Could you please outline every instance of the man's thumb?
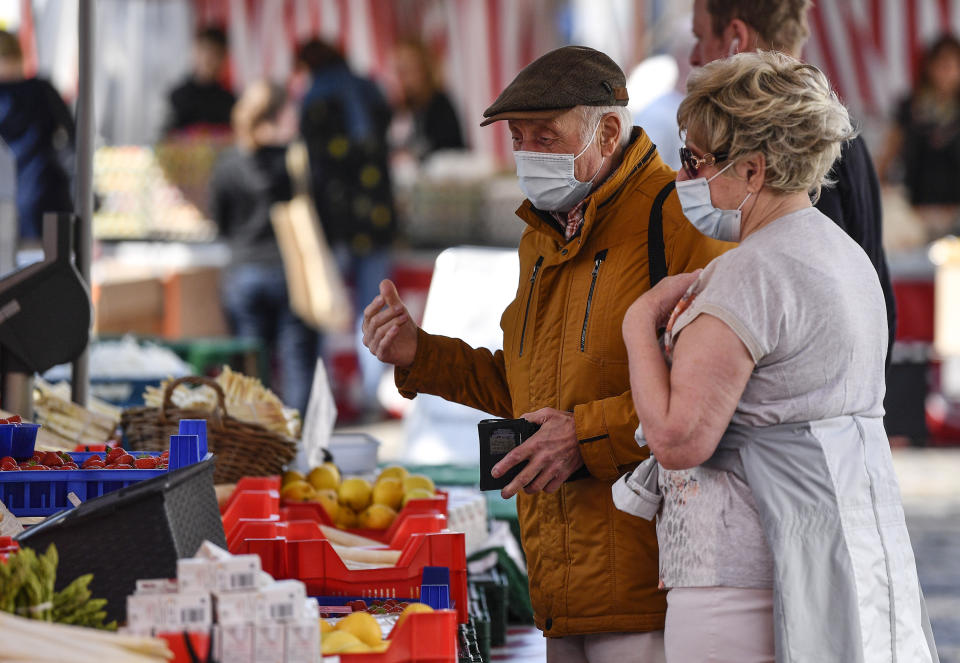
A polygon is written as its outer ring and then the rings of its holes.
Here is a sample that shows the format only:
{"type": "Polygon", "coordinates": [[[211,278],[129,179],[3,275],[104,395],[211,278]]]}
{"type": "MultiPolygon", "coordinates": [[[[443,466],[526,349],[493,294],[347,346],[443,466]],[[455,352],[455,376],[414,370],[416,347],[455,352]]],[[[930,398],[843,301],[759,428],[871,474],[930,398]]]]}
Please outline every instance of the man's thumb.
{"type": "Polygon", "coordinates": [[[382,295],[387,306],[391,307],[403,305],[395,285],[390,279],[385,279],[381,281],[379,288],[381,295],[382,295]]]}

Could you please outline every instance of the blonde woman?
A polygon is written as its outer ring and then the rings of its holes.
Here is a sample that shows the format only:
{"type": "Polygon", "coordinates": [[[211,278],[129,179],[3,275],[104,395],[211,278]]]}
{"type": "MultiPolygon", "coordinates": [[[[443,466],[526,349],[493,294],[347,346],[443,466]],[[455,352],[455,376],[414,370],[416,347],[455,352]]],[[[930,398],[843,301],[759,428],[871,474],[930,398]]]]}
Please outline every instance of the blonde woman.
{"type": "Polygon", "coordinates": [[[862,249],[811,204],[853,127],[821,71],[778,53],[748,53],[712,63],[693,73],[677,118],[686,138],[676,189],[686,215],[704,234],[741,243],[700,272],[668,278],[637,300],[626,313],[623,326],[635,406],[640,420],[637,439],[649,446],[655,458],[614,484],[615,503],[624,510],[652,517],[662,496],[657,526],[662,581],[669,590],[665,637],[668,662],[844,661],[867,662],[936,660],[882,421],[887,333],[884,300],[876,273],[862,249]],[[665,326],[662,350],[656,333],[665,326]]]}

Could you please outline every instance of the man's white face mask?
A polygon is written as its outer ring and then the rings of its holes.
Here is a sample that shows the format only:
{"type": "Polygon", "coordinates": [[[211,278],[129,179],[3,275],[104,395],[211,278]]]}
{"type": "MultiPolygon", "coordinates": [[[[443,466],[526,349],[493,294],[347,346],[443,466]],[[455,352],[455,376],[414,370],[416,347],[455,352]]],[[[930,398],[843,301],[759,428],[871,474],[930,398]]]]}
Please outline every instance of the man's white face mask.
{"type": "Polygon", "coordinates": [[[559,154],[529,151],[514,151],[520,188],[524,194],[536,208],[547,211],[568,212],[588,195],[603,164],[603,158],[597,171],[589,181],[581,182],[575,178],[575,160],[584,154],[592,143],[603,117],[592,131],[590,140],[579,154],[559,154]]]}

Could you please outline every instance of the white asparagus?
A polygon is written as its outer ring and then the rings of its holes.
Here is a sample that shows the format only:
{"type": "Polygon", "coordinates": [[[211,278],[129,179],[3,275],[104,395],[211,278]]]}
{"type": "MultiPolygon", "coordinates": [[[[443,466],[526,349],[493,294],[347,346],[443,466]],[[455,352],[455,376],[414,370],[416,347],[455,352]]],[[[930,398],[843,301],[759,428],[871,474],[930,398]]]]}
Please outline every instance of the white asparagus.
{"type": "Polygon", "coordinates": [[[354,534],[326,525],[320,525],[321,533],[333,544],[349,547],[380,548],[385,548],[384,544],[372,539],[354,534]]]}
{"type": "Polygon", "coordinates": [[[331,542],[331,546],[343,560],[346,560],[368,564],[381,564],[387,566],[395,566],[400,556],[400,551],[390,550],[369,550],[342,546],[331,542]]]}

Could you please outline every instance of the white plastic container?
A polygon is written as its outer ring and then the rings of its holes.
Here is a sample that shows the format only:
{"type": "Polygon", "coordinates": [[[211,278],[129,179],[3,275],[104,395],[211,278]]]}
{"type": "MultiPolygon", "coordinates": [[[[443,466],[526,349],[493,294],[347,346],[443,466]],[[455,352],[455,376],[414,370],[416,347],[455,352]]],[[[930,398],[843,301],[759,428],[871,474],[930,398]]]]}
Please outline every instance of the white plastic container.
{"type": "Polygon", "coordinates": [[[378,450],[381,443],[371,436],[365,433],[334,433],[331,437],[327,448],[333,457],[333,461],[344,475],[361,475],[375,472],[378,464],[378,450]]]}

